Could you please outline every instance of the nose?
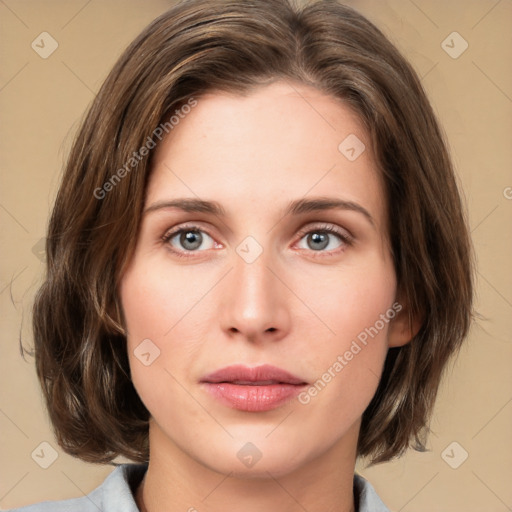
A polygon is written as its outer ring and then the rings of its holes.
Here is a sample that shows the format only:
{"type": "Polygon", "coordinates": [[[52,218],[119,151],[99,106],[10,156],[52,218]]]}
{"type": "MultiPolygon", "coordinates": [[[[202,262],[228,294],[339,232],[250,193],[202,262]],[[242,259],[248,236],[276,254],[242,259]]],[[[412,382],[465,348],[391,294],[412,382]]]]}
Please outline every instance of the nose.
{"type": "Polygon", "coordinates": [[[290,329],[290,317],[289,302],[291,293],[283,283],[283,276],[277,277],[281,273],[278,266],[269,251],[265,251],[254,261],[248,262],[237,254],[232,255],[234,259],[233,268],[225,281],[222,292],[223,299],[220,314],[223,330],[229,338],[243,340],[253,343],[262,343],[272,341],[278,341],[287,335],[290,329]]]}

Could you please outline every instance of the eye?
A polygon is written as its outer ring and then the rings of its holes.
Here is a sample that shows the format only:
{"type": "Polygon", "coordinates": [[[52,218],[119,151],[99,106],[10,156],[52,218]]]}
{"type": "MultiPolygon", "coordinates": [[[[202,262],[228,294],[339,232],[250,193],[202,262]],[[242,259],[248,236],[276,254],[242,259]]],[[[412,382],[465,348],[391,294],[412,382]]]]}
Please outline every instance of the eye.
{"type": "Polygon", "coordinates": [[[201,252],[204,250],[215,248],[217,245],[211,236],[197,226],[183,226],[165,234],[162,238],[163,241],[168,244],[172,251],[181,256],[186,256],[185,252],[201,252]]]}
{"type": "Polygon", "coordinates": [[[348,246],[352,244],[352,236],[336,227],[329,225],[325,225],[299,232],[302,236],[298,246],[301,249],[311,250],[315,252],[339,252],[338,249],[348,246]]]}
{"type": "MultiPolygon", "coordinates": [[[[300,238],[298,248],[308,250],[318,253],[332,253],[337,254],[346,247],[351,245],[353,241],[353,237],[345,231],[331,225],[323,225],[318,227],[302,230],[299,234],[300,238]]],[[[168,245],[169,249],[178,256],[183,257],[193,256],[193,253],[203,252],[205,250],[217,248],[220,246],[211,236],[198,226],[192,225],[190,226],[183,226],[166,233],[162,238],[163,242],[168,245]]]]}

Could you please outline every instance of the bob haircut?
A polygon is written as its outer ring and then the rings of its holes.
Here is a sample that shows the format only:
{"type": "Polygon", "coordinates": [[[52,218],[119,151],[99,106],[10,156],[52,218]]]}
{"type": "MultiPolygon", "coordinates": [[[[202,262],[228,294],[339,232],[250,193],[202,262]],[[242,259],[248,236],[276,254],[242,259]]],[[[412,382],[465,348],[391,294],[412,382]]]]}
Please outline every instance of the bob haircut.
{"type": "Polygon", "coordinates": [[[130,44],[109,74],[85,116],[72,147],[48,227],[46,247],[48,271],[34,302],[33,323],[36,367],[58,443],[68,453],[86,461],[106,463],[121,455],[139,463],[149,461],[148,430],[149,414],[131,382],[123,317],[117,294],[120,279],[136,243],[151,165],[150,139],[153,143],[159,126],[170,129],[169,118],[206,92],[224,91],[243,95],[279,79],[308,85],[342,101],[356,113],[370,135],[377,166],[382,176],[389,215],[389,236],[396,275],[398,295],[412,318],[420,319],[421,327],[409,344],[389,349],[377,391],[363,415],[357,453],[375,464],[401,455],[409,446],[422,450],[439,384],[450,357],[457,352],[472,323],[473,257],[465,215],[443,134],[415,71],[381,31],[356,11],[333,0],[321,0],[298,7],[289,0],[187,0],[176,5],[155,20],[130,44]]]}

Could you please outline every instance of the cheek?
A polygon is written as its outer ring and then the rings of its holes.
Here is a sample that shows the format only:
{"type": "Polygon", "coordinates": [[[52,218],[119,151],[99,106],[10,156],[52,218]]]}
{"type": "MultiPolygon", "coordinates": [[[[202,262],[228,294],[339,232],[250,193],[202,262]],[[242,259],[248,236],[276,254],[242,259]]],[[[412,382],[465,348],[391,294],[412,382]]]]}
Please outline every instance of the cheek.
{"type": "MultiPolygon", "coordinates": [[[[344,416],[349,410],[356,416],[361,415],[376,391],[388,349],[387,336],[390,323],[395,316],[399,307],[395,302],[396,284],[394,270],[391,263],[376,257],[369,265],[342,270],[334,278],[318,280],[322,285],[315,288],[303,288],[302,293],[321,321],[316,326],[327,334],[318,338],[313,350],[309,349],[311,367],[315,369],[314,383],[298,399],[304,406],[309,404],[317,410],[327,405],[330,414],[344,416]],[[337,404],[344,404],[341,409],[337,404]]],[[[309,339],[316,339],[310,332],[309,339]]]]}
{"type": "Polygon", "coordinates": [[[182,391],[181,385],[188,386],[189,371],[200,347],[196,340],[201,323],[198,318],[200,308],[195,307],[211,286],[207,281],[198,277],[192,282],[190,274],[174,268],[155,258],[150,261],[143,261],[137,258],[123,276],[119,292],[127,331],[127,345],[132,381],[141,399],[150,411],[159,411],[164,404],[170,410],[187,410],[189,415],[199,415],[199,411],[190,408],[190,397],[182,391]]]}
{"type": "MultiPolygon", "coordinates": [[[[303,326],[310,333],[315,328],[326,342],[321,344],[321,348],[343,348],[343,344],[355,338],[377,323],[379,334],[386,334],[389,320],[383,324],[379,321],[393,305],[396,293],[396,280],[392,263],[376,254],[366,264],[344,266],[335,271],[328,269],[322,273],[316,272],[309,275],[300,272],[301,277],[294,285],[307,308],[316,316],[316,321],[312,323],[310,314],[303,326]]],[[[379,340],[386,337],[379,335],[379,340]]]]}
{"type": "Polygon", "coordinates": [[[120,289],[121,302],[129,336],[129,342],[133,344],[148,338],[160,343],[206,291],[191,285],[189,275],[165,264],[157,259],[153,259],[150,264],[137,261],[129,268],[123,277],[120,289]]]}
{"type": "Polygon", "coordinates": [[[175,288],[179,289],[178,276],[173,276],[174,281],[172,287],[168,286],[162,276],[166,275],[155,268],[149,269],[137,262],[137,258],[122,278],[120,289],[120,296],[127,333],[127,346],[132,380],[139,395],[149,410],[153,409],[153,402],[157,403],[163,398],[159,396],[168,387],[171,376],[166,370],[163,363],[166,358],[165,334],[171,329],[180,308],[179,300],[174,296],[175,288]]]}

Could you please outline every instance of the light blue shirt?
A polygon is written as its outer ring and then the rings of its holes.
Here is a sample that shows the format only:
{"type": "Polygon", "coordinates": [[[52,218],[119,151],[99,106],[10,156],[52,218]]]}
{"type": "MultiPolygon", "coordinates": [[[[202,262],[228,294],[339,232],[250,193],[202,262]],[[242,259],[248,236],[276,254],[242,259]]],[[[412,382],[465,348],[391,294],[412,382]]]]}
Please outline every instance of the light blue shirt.
{"type": "MultiPolygon", "coordinates": [[[[119,466],[106,478],[102,484],[87,495],[79,498],[57,501],[48,501],[16,509],[10,511],[25,512],[139,512],[132,491],[136,489],[141,481],[147,469],[147,465],[135,464],[124,464],[119,466]]],[[[380,499],[371,484],[360,475],[354,474],[354,494],[359,503],[358,512],[390,512],[380,499]]]]}

